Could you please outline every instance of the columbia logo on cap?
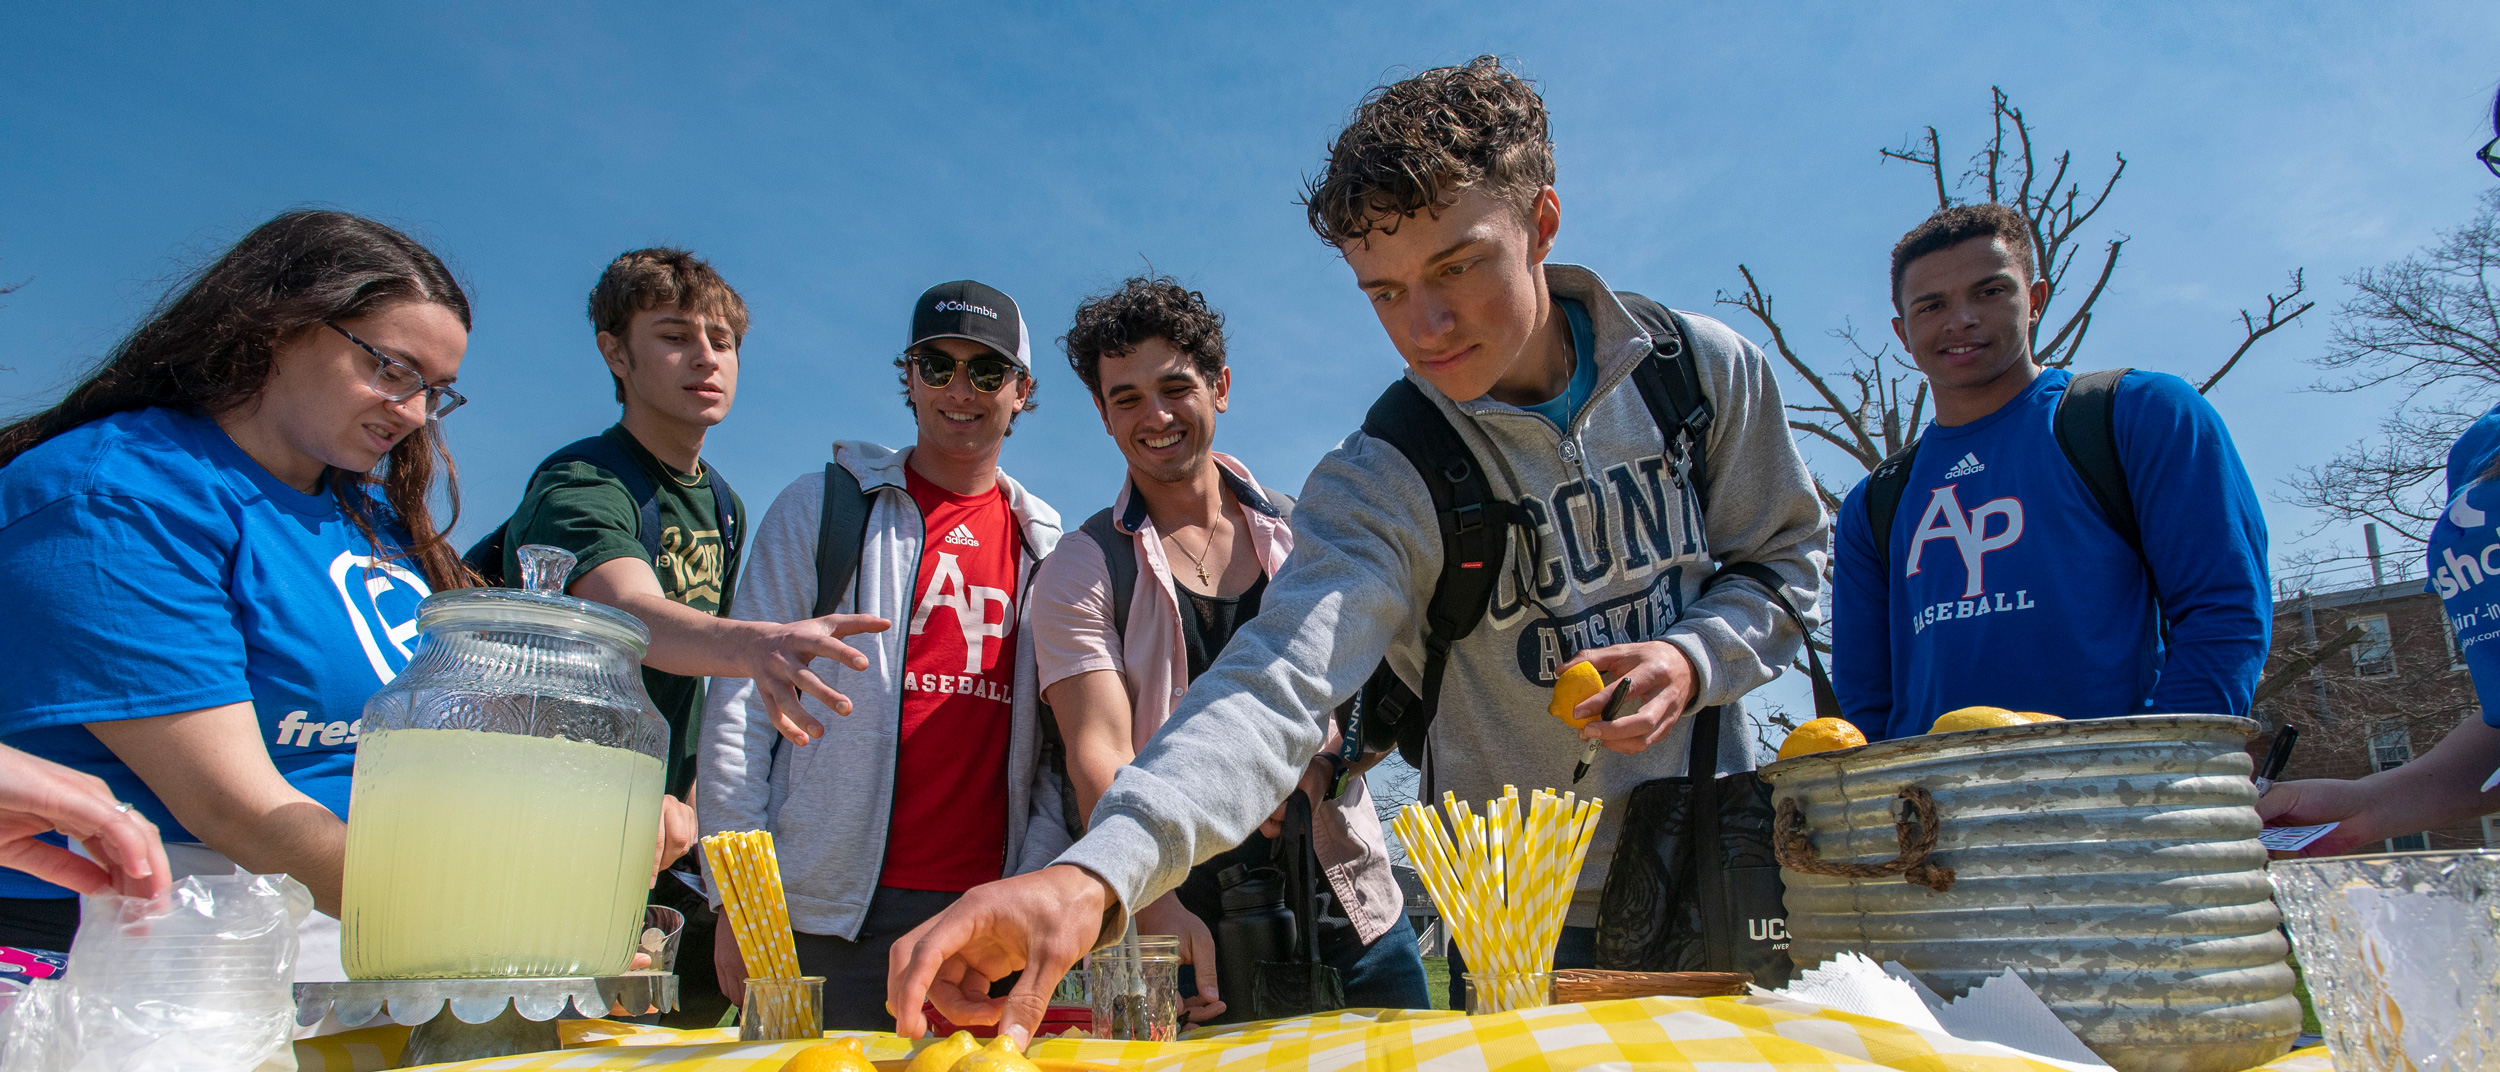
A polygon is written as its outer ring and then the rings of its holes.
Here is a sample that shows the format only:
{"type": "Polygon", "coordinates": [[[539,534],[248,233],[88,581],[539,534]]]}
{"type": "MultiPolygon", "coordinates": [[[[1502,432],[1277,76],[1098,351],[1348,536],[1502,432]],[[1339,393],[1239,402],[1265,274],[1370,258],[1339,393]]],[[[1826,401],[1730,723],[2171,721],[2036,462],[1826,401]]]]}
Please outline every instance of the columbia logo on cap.
{"type": "Polygon", "coordinates": [[[939,301],[933,306],[935,312],[965,312],[976,313],[994,320],[1000,319],[998,314],[993,309],[960,301],[948,299],[939,301]]]}

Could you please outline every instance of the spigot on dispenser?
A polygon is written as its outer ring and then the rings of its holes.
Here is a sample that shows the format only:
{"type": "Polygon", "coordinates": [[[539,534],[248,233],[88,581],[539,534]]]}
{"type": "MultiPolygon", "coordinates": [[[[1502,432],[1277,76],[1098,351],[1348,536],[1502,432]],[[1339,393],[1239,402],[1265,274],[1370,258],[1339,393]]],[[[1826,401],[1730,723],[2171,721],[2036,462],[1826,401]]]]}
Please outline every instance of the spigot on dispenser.
{"type": "Polygon", "coordinates": [[[520,547],[517,552],[521,572],[522,588],[527,591],[555,595],[564,595],[568,576],[578,560],[574,554],[560,547],[542,544],[533,544],[520,547]]]}

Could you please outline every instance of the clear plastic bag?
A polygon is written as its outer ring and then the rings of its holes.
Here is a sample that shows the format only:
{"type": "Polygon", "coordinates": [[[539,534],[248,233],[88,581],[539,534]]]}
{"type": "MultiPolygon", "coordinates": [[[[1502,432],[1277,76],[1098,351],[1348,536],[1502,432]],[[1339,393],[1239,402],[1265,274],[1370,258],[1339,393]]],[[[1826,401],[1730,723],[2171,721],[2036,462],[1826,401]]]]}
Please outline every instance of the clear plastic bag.
{"type": "Polygon", "coordinates": [[[0,1030],[10,1041],[0,1072],[249,1072],[290,1042],[297,926],[311,910],[310,893],[292,877],[252,875],[238,871],[227,877],[183,877],[163,898],[149,901],[109,894],[87,895],[71,951],[71,970],[60,980],[41,980],[0,1019],[0,1030]]]}

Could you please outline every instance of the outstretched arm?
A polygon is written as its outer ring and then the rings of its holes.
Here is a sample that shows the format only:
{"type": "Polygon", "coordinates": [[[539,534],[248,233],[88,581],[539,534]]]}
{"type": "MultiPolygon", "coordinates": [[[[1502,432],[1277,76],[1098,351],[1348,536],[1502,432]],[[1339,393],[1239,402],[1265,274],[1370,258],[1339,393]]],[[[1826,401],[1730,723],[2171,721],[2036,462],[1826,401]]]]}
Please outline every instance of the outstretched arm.
{"type": "Polygon", "coordinates": [[[1093,812],[1091,830],[1054,866],[977,889],[892,947],[890,992],[899,1032],[909,1036],[926,1028],[919,1011],[924,996],[957,1023],[999,1023],[1009,1035],[1028,1039],[1060,974],[1101,940],[1105,922],[1178,886],[1190,866],[1240,842],[1287,797],[1324,741],[1333,708],[1362,685],[1399,633],[1419,635],[1415,598],[1439,574],[1439,530],[1429,493],[1396,449],[1358,436],[1322,461],[1295,513],[1296,551],[1269,589],[1260,614],[1244,626],[1133,764],[1121,770],[1093,812]],[[987,998],[987,984],[1014,971],[1024,972],[1014,993],[1002,1001],[987,998]]]}
{"type": "Polygon", "coordinates": [[[2465,823],[2481,815],[2500,812],[2500,788],[2486,793],[2479,788],[2500,766],[2500,728],[2488,726],[2477,713],[2469,716],[2428,753],[2409,763],[2356,780],[2312,779],[2278,783],[2258,802],[2259,813],[2269,825],[2314,825],[2337,821],[2340,826],[2301,851],[2303,855],[2338,855],[2358,851],[2387,839],[2465,823]]]}

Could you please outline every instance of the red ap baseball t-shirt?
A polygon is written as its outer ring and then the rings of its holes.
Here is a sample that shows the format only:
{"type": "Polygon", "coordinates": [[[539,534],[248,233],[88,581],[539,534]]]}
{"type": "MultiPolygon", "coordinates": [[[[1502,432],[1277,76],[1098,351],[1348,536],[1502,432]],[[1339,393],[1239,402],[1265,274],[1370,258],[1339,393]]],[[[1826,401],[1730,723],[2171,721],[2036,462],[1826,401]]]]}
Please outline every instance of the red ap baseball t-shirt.
{"type": "Polygon", "coordinates": [[[1003,489],[959,497],[906,467],[907,487],[923,513],[926,533],[908,629],[894,805],[880,886],[956,893],[999,878],[1004,871],[1008,794],[1005,780],[1011,729],[1020,535],[1003,489]]]}

